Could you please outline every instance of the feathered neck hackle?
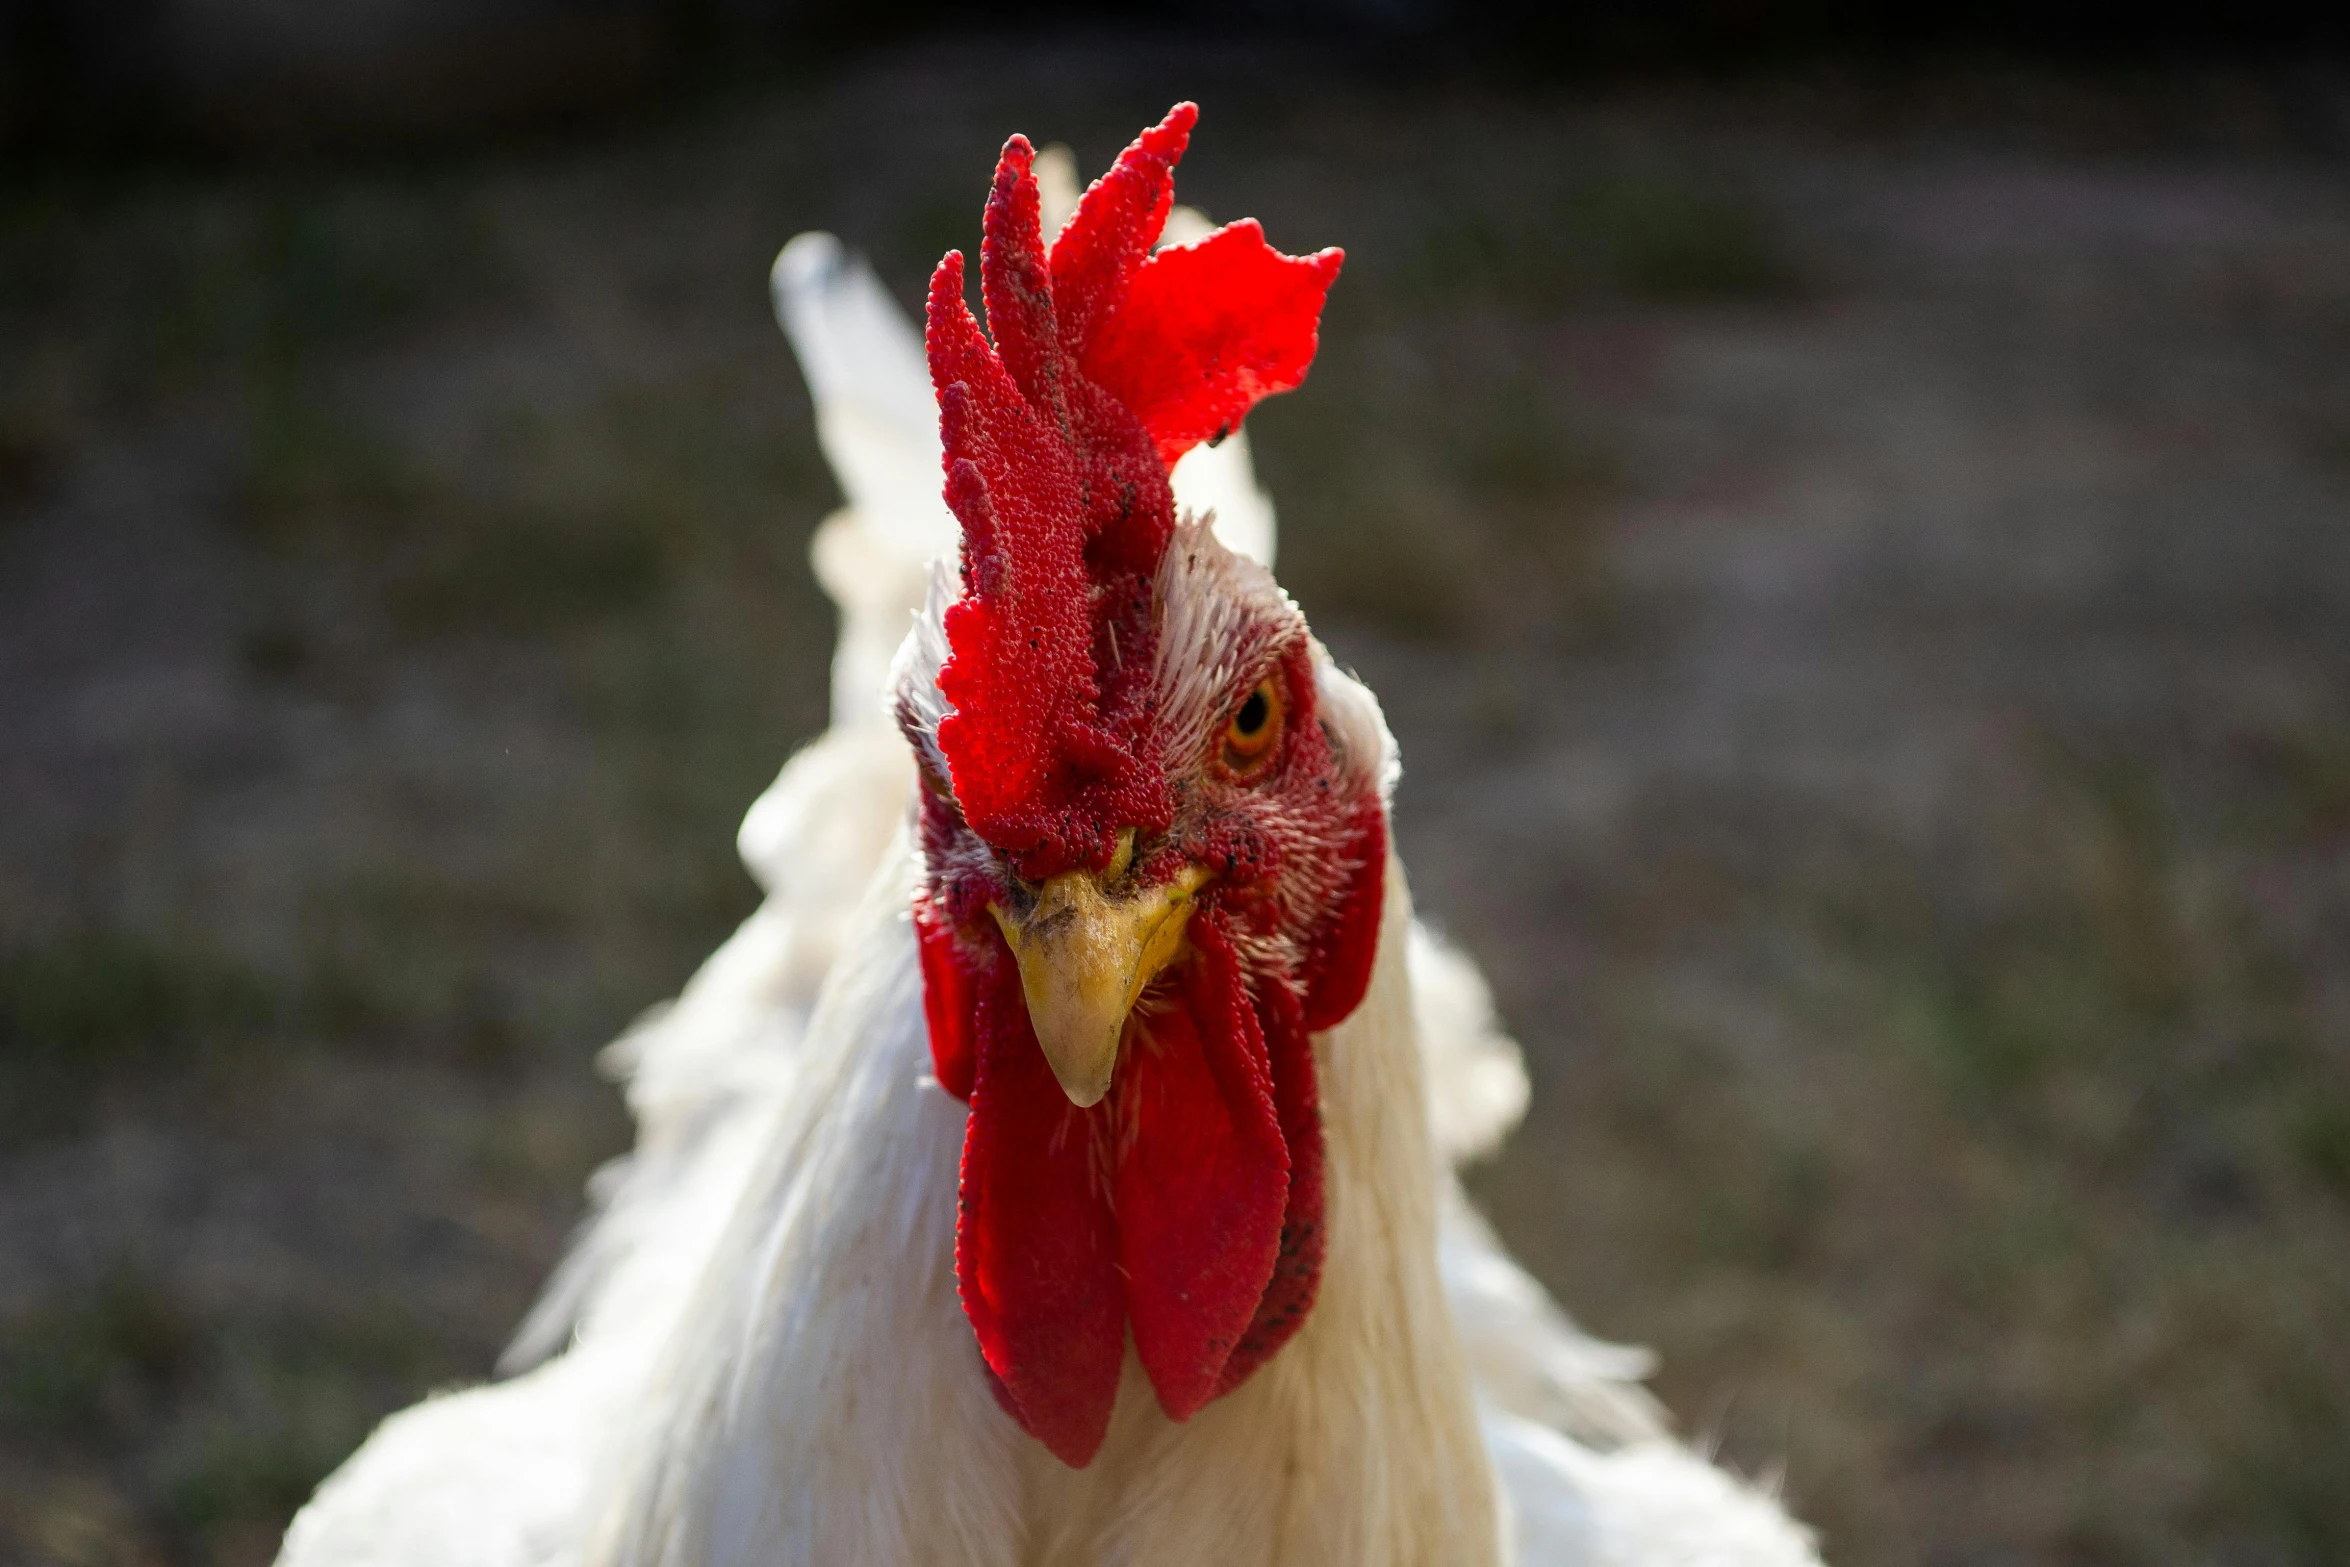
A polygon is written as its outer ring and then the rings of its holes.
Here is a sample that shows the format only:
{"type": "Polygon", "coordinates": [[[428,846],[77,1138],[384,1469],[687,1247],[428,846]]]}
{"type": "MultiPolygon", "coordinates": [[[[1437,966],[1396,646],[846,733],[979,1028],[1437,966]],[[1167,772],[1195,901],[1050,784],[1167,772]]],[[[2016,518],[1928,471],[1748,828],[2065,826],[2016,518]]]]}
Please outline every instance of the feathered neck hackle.
{"type": "Polygon", "coordinates": [[[1175,524],[1168,467],[1190,447],[1228,434],[1257,400],[1301,383],[1315,351],[1320,308],[1343,257],[1335,248],[1297,259],[1271,249],[1254,219],[1230,224],[1191,244],[1153,252],[1172,205],[1172,174],[1198,113],[1184,102],[1128,147],[1046,248],[1030,143],[1015,135],[1002,151],[984,216],[980,282],[992,344],[966,307],[961,253],[945,256],[930,283],[925,336],[941,412],[947,502],[961,523],[963,598],[948,610],[940,691],[955,706],[937,732],[957,801],[971,827],[1032,880],[1109,862],[1121,830],[1162,831],[1174,809],[1167,778],[1133,743],[1135,704],[1146,699],[1152,633],[1149,588],[1175,524]]]}

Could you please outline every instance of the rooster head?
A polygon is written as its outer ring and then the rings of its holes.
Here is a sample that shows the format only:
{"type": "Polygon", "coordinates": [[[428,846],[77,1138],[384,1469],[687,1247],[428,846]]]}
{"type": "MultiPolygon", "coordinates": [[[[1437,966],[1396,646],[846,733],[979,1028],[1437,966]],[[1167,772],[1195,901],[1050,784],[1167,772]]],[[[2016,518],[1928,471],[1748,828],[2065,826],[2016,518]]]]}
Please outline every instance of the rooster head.
{"type": "Polygon", "coordinates": [[[1377,943],[1386,856],[1387,742],[1369,695],[1335,670],[1266,569],[1226,549],[1201,519],[1176,518],[1167,469],[1185,450],[1231,431],[1254,402],[1303,380],[1340,252],[1282,256],[1249,220],[1155,251],[1196,109],[1183,103],[1128,148],[1047,246],[1029,144],[1017,136],[1003,150],[985,212],[980,276],[988,333],[965,306],[962,256],[944,258],[928,295],[927,351],[941,411],[947,500],[963,529],[959,577],[940,575],[897,672],[899,718],[922,764],[920,827],[926,872],[914,909],[934,1067],[945,1090],[967,1101],[956,1259],[962,1302],[1002,1404],[1065,1463],[1083,1466],[1100,1447],[1113,1409],[1128,1331],[1163,1410],[1179,1421],[1245,1380],[1298,1329],[1314,1301],[1323,1255],[1323,1148],[1311,1035],[1345,1018],[1364,996],[1377,943]]]}

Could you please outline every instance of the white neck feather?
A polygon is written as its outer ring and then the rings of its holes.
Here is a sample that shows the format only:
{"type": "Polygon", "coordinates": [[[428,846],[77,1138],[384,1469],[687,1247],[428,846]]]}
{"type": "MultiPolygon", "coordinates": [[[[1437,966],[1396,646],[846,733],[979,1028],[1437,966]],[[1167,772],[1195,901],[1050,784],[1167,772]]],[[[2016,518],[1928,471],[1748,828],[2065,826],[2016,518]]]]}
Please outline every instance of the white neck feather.
{"type": "Polygon", "coordinates": [[[908,907],[914,857],[894,849],[811,1027],[804,1085],[777,1119],[770,1154],[653,1382],[653,1403],[608,1474],[609,1513],[589,1559],[613,1567],[798,1567],[842,1563],[1081,1567],[1484,1567],[1499,1560],[1497,1500],[1437,1268],[1439,1165],[1430,1139],[1406,956],[1409,910],[1400,867],[1391,860],[1379,959],[1364,1005],[1316,1044],[1327,1148],[1328,1252],[1317,1305],[1294,1339],[1240,1389],[1178,1426],[1162,1416],[1131,1353],[1108,1439],[1088,1469],[1067,1470],[994,1404],[954,1290],[953,1243],[963,1107],[931,1082],[908,907]]]}

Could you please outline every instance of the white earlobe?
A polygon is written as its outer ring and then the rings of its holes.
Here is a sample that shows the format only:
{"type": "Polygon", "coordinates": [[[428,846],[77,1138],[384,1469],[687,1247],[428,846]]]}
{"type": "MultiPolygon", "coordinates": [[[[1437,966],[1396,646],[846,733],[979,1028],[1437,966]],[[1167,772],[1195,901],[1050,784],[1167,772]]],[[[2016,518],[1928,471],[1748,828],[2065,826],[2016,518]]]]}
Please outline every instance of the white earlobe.
{"type": "Polygon", "coordinates": [[[1400,753],[1376,697],[1365,685],[1338,666],[1317,639],[1313,646],[1316,687],[1321,720],[1338,754],[1339,764],[1345,776],[1375,786],[1383,803],[1390,803],[1400,774],[1400,753]]]}

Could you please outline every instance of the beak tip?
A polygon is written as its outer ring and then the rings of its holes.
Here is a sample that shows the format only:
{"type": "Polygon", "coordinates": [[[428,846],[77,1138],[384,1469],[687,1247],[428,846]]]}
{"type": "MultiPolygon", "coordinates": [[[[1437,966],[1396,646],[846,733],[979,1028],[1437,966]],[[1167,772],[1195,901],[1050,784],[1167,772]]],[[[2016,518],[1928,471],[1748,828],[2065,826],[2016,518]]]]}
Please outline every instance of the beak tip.
{"type": "Polygon", "coordinates": [[[1114,1034],[1107,1049],[1072,1048],[1057,1038],[1040,1038],[1042,1050],[1057,1082],[1072,1105],[1081,1109],[1090,1108],[1106,1097],[1115,1073],[1118,1056],[1116,1038],[1114,1034]]]}

